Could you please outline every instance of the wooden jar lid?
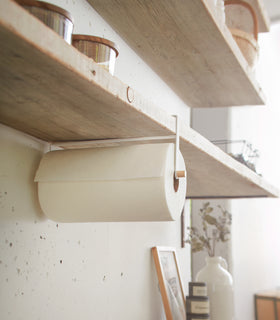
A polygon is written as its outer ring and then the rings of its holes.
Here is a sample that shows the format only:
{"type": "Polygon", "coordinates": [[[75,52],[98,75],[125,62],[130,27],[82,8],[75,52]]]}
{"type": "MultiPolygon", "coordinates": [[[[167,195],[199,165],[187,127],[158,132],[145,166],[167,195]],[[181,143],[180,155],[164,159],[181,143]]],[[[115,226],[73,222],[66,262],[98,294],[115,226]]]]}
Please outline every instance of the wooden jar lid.
{"type": "Polygon", "coordinates": [[[49,3],[41,1],[31,0],[15,0],[17,3],[23,6],[30,6],[37,7],[53,11],[60,14],[64,16],[68,19],[73,23],[73,18],[69,12],[59,7],[49,3]]]}
{"type": "Polygon", "coordinates": [[[117,45],[113,42],[107,39],[99,37],[88,35],[77,34],[73,34],[72,37],[72,42],[76,40],[76,41],[83,40],[92,42],[106,45],[107,46],[114,50],[116,53],[116,58],[119,54],[119,49],[117,45]]]}

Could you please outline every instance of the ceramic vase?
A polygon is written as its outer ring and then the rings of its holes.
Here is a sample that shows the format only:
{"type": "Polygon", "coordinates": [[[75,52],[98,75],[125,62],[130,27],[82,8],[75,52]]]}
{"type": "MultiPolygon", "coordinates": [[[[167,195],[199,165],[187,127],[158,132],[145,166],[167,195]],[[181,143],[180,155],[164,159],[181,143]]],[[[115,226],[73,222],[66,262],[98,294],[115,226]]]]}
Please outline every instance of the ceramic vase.
{"type": "Polygon", "coordinates": [[[196,281],[201,282],[205,282],[207,285],[207,289],[210,305],[210,320],[233,320],[233,283],[231,274],[226,270],[227,268],[226,261],[221,257],[206,257],[206,265],[198,273],[196,277],[196,281]]]}

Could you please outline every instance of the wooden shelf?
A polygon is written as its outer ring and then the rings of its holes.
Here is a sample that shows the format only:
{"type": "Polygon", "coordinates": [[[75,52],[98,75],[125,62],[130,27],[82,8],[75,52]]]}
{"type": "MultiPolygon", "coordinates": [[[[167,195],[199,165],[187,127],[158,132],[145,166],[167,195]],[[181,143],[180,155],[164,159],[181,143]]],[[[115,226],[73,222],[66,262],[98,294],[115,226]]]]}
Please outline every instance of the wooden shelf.
{"type": "MultiPolygon", "coordinates": [[[[165,136],[175,133],[175,118],[146,101],[135,91],[132,103],[128,101],[127,90],[133,90],[128,87],[64,41],[55,33],[12,1],[8,0],[1,0],[0,5],[0,53],[1,57],[0,62],[0,122],[46,141],[69,141],[116,138],[127,138],[149,136],[165,136]]],[[[188,197],[194,198],[201,197],[273,197],[278,196],[277,190],[252,171],[232,158],[189,127],[181,123],[180,138],[180,148],[185,160],[188,173],[188,197]]]]}
{"type": "Polygon", "coordinates": [[[120,35],[158,74],[190,107],[216,107],[254,105],[264,105],[264,96],[253,74],[226,26],[219,26],[211,12],[208,0],[188,0],[184,1],[164,0],[137,1],[131,0],[118,1],[114,0],[87,0],[92,6],[120,35]]]}

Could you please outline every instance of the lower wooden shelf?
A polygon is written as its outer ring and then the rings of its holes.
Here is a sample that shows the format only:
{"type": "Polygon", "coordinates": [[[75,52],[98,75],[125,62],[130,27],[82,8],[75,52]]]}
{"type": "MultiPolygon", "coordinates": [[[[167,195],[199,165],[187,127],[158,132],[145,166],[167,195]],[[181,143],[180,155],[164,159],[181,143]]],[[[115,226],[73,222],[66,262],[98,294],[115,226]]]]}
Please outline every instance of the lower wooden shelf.
{"type": "MultiPolygon", "coordinates": [[[[12,1],[4,0],[0,3],[0,74],[0,122],[45,141],[68,141],[93,140],[115,138],[128,138],[148,136],[165,136],[175,133],[175,119],[164,111],[149,103],[135,91],[132,103],[128,97],[128,91],[133,90],[94,63],[94,62],[63,41],[60,37],[12,1]]],[[[180,148],[185,160],[188,173],[188,190],[186,195],[190,198],[213,197],[217,198],[270,197],[277,197],[279,191],[255,173],[226,154],[188,126],[181,122],[180,139],[180,148]]]]}

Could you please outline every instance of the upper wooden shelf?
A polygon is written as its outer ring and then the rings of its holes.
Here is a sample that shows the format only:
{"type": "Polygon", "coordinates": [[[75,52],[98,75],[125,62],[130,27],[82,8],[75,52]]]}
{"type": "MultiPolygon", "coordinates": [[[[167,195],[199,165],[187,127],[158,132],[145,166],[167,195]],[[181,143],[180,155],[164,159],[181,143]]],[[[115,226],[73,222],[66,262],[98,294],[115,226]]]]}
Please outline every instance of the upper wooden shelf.
{"type": "Polygon", "coordinates": [[[253,74],[226,26],[219,26],[211,11],[207,0],[187,0],[183,1],[167,0],[152,0],[148,1],[140,0],[125,0],[121,1],[111,0],[87,0],[92,6],[118,33],[158,74],[190,107],[221,107],[251,105],[263,105],[265,100],[262,92],[253,74]]]}
{"type": "MultiPolygon", "coordinates": [[[[97,65],[93,60],[85,56],[69,45],[51,30],[15,3],[9,0],[1,0],[0,5],[0,74],[0,121],[4,124],[22,131],[36,137],[50,142],[116,138],[127,138],[149,136],[165,136],[175,133],[175,119],[162,110],[149,103],[135,91],[132,103],[128,101],[127,90],[132,91],[129,87],[97,65]]],[[[188,198],[207,197],[273,197],[278,196],[278,191],[263,179],[248,168],[232,158],[189,127],[181,123],[180,138],[180,148],[185,160],[188,173],[188,189],[187,194],[188,198]]]]}

